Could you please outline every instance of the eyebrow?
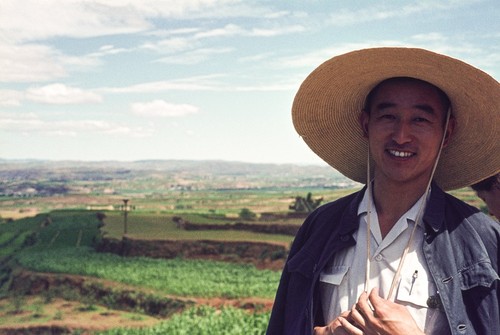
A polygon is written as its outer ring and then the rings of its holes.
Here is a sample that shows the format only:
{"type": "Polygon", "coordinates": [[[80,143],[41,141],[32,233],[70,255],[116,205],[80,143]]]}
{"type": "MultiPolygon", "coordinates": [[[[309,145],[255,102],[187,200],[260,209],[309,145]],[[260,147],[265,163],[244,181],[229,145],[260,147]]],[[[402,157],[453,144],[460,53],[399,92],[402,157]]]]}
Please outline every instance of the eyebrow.
{"type": "MultiPolygon", "coordinates": [[[[413,106],[413,107],[423,111],[424,112],[433,115],[437,115],[436,111],[431,105],[427,104],[417,104],[413,106]]],[[[382,102],[378,104],[374,107],[378,110],[381,110],[389,108],[396,107],[396,103],[386,102],[382,102]]]]}
{"type": "Polygon", "coordinates": [[[395,107],[396,105],[395,103],[383,102],[381,102],[375,106],[375,109],[380,110],[386,109],[389,108],[395,107]]]}
{"type": "Polygon", "coordinates": [[[431,106],[427,104],[418,104],[414,106],[414,107],[423,111],[429,114],[436,115],[436,110],[431,106]]]}

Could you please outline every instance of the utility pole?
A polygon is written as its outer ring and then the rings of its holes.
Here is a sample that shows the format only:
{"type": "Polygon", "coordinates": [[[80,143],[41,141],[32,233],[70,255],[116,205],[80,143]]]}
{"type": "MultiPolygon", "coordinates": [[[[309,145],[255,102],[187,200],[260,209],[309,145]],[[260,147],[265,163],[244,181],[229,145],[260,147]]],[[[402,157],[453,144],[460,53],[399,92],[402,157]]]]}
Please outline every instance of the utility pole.
{"type": "Polygon", "coordinates": [[[127,233],[127,221],[128,211],[128,207],[127,202],[128,204],[129,199],[123,199],[124,205],[123,209],[124,213],[124,235],[128,234],[127,233]]]}

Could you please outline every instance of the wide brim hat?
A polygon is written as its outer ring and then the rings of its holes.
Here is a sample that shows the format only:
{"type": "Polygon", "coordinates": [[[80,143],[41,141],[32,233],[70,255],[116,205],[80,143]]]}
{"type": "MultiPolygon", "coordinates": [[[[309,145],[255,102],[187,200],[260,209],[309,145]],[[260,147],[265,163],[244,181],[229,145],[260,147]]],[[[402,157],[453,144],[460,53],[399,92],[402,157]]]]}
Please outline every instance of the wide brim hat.
{"type": "Polygon", "coordinates": [[[368,142],[361,129],[359,119],[367,94],[382,80],[394,77],[411,77],[426,81],[442,89],[448,96],[451,102],[452,115],[457,119],[453,135],[447,147],[443,149],[434,177],[438,185],[445,190],[455,189],[471,185],[500,171],[500,85],[496,80],[484,72],[468,64],[456,59],[422,49],[412,48],[391,48],[387,47],[358,50],[334,57],[317,67],[305,80],[300,87],[293,102],[292,113],[293,122],[296,130],[310,148],[329,165],[352,180],[366,184],[368,142]]]}

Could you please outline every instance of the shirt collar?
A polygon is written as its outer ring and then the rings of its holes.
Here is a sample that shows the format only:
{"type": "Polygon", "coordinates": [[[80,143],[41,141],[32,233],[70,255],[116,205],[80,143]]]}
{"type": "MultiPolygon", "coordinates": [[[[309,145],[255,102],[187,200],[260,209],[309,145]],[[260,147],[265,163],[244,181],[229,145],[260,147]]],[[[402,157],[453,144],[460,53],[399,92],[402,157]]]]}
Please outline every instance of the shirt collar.
{"type": "MultiPolygon", "coordinates": [[[[402,217],[406,217],[406,219],[415,222],[419,211],[420,206],[424,199],[425,193],[417,201],[402,217]]],[[[358,217],[361,215],[366,215],[368,211],[368,187],[364,193],[362,200],[358,207],[358,217]]],[[[425,207],[431,195],[432,187],[427,194],[426,204],[424,204],[424,208],[421,210],[425,211],[425,207]]],[[[372,212],[376,213],[376,208],[373,202],[373,198],[371,198],[371,204],[372,212]]],[[[420,222],[417,224],[421,225],[422,223],[420,222]]],[[[372,184],[373,187],[373,181],[372,184]]]]}

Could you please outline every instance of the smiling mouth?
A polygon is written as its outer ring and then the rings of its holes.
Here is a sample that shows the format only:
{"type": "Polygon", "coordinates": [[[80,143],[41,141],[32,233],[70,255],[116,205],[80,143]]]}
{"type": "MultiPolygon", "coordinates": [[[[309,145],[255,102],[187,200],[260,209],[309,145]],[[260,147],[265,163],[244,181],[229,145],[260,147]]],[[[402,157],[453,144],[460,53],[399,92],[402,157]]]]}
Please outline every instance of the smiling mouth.
{"type": "Polygon", "coordinates": [[[411,152],[404,151],[392,150],[388,150],[389,154],[396,157],[401,158],[408,158],[414,156],[415,154],[411,152]]]}

